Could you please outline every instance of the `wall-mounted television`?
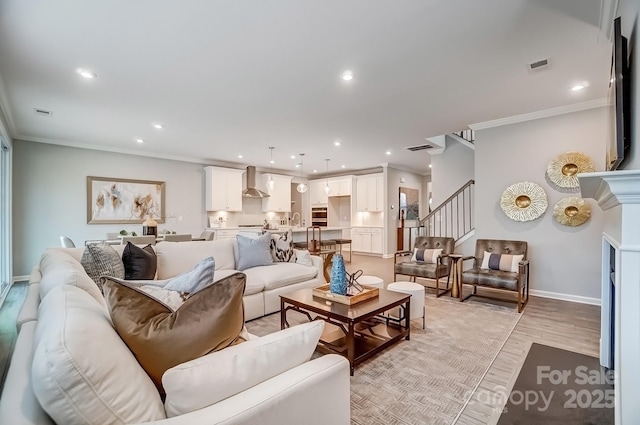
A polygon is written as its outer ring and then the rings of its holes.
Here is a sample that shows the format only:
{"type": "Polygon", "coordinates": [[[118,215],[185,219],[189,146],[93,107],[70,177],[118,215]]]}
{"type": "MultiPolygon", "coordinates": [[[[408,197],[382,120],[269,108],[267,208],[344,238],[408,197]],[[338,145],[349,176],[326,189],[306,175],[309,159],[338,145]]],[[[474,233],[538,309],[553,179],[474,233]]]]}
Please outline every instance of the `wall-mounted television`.
{"type": "Polygon", "coordinates": [[[610,124],[611,128],[607,150],[607,169],[612,171],[619,168],[628,154],[631,142],[630,131],[631,116],[630,111],[630,99],[631,95],[630,80],[630,70],[628,64],[627,39],[621,34],[621,21],[619,17],[614,20],[612,62],[608,101],[610,112],[610,124]]]}

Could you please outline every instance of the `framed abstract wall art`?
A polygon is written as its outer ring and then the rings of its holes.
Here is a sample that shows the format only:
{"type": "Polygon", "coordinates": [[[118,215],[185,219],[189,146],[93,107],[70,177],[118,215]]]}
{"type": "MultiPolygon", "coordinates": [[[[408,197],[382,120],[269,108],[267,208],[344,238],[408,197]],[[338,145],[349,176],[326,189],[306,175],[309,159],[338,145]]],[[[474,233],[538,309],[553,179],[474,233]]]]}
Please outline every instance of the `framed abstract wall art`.
{"type": "Polygon", "coordinates": [[[164,223],[165,217],[165,182],[88,176],[87,181],[87,224],[128,224],[141,223],[148,217],[153,217],[158,223],[164,223]]]}

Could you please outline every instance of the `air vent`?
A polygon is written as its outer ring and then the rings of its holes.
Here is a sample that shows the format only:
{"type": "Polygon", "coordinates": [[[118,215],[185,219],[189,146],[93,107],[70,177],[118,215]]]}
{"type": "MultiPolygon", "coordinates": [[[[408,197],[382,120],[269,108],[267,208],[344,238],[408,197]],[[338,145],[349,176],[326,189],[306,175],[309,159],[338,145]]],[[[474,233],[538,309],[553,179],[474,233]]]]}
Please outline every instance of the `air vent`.
{"type": "Polygon", "coordinates": [[[544,70],[548,68],[549,66],[549,59],[547,58],[543,59],[527,64],[527,70],[530,72],[535,72],[544,70]]]}
{"type": "Polygon", "coordinates": [[[410,151],[418,151],[432,149],[434,148],[434,146],[429,144],[424,144],[422,145],[421,145],[409,147],[405,148],[410,151]]]}
{"type": "Polygon", "coordinates": [[[36,113],[38,115],[49,117],[51,117],[53,113],[52,111],[44,110],[45,109],[34,108],[34,113],[36,113]]]}

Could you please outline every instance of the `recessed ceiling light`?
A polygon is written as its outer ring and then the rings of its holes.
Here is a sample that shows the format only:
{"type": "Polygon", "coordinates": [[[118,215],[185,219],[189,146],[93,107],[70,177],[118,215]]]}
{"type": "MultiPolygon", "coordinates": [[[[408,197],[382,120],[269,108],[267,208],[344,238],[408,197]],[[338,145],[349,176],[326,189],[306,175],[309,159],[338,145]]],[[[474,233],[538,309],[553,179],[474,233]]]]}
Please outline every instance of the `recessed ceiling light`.
{"type": "Polygon", "coordinates": [[[153,126],[156,129],[163,129],[164,127],[163,125],[158,123],[154,123],[153,126]]]}
{"type": "Polygon", "coordinates": [[[341,74],[341,78],[345,81],[350,81],[353,79],[353,75],[352,71],[347,70],[341,74]]]}
{"type": "Polygon", "coordinates": [[[313,173],[317,173],[319,171],[315,169],[314,168],[313,173]]]}
{"type": "Polygon", "coordinates": [[[432,168],[432,164],[428,164],[430,165],[427,167],[432,168]]]}
{"type": "Polygon", "coordinates": [[[346,168],[346,165],[342,165],[341,168],[346,168]]]}
{"type": "Polygon", "coordinates": [[[291,155],[290,157],[291,159],[295,159],[296,157],[296,155],[291,155]]]}
{"type": "Polygon", "coordinates": [[[299,168],[300,166],[300,164],[296,164],[295,167],[295,168],[299,168]]]}
{"type": "Polygon", "coordinates": [[[574,91],[578,91],[583,89],[586,87],[583,85],[579,85],[581,84],[573,86],[571,90],[574,91]]]}
{"type": "Polygon", "coordinates": [[[274,160],[270,160],[270,164],[274,164],[276,162],[274,160]]]}
{"type": "Polygon", "coordinates": [[[144,140],[140,138],[137,138],[136,141],[138,143],[144,143],[144,140]]]}
{"type": "Polygon", "coordinates": [[[391,155],[392,152],[390,151],[386,151],[385,154],[387,155],[391,155]]]}
{"type": "Polygon", "coordinates": [[[340,140],[336,140],[335,142],[334,140],[334,144],[335,146],[339,146],[341,145],[341,141],[340,140]]]}
{"type": "Polygon", "coordinates": [[[94,73],[90,71],[83,69],[77,69],[77,71],[76,72],[83,77],[87,79],[92,79],[97,78],[97,74],[94,73]]]}
{"type": "Polygon", "coordinates": [[[240,159],[244,158],[243,157],[242,153],[241,155],[240,153],[237,157],[240,159]]]}

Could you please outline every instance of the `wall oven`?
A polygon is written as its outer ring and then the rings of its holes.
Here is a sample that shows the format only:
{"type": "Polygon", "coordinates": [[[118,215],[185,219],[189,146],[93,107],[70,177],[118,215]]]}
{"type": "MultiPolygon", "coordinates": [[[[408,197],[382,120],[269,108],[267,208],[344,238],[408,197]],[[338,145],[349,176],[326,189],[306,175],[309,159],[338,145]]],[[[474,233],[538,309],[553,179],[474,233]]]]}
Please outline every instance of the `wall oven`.
{"type": "Polygon", "coordinates": [[[313,226],[317,226],[326,227],[327,225],[327,207],[313,207],[311,214],[311,222],[313,226]]]}

